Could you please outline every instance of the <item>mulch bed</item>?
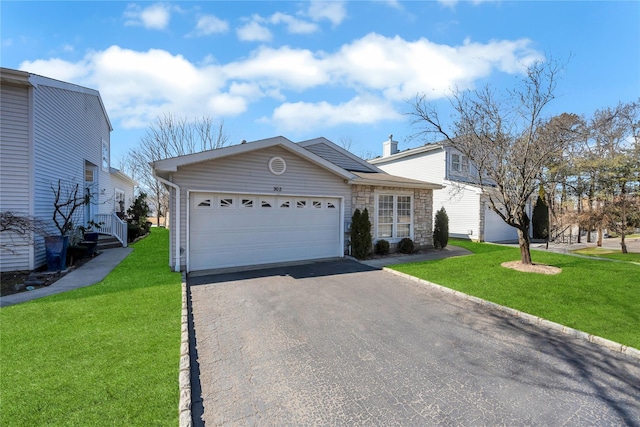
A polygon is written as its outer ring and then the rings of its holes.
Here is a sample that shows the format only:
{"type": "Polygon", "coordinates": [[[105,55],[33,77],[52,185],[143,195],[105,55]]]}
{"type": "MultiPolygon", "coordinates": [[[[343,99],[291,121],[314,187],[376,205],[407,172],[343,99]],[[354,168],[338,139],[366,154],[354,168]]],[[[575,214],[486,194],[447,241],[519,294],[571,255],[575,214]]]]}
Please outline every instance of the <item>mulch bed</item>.
{"type": "MultiPolygon", "coordinates": [[[[84,257],[74,263],[74,265],[60,272],[49,272],[44,269],[33,271],[17,271],[1,273],[0,278],[0,296],[5,296],[28,291],[27,286],[21,286],[26,284],[31,288],[36,289],[49,286],[67,274],[85,264],[95,257],[84,257]],[[41,284],[30,284],[30,278],[41,284]]],[[[98,256],[99,252],[95,255],[98,256]]]]}

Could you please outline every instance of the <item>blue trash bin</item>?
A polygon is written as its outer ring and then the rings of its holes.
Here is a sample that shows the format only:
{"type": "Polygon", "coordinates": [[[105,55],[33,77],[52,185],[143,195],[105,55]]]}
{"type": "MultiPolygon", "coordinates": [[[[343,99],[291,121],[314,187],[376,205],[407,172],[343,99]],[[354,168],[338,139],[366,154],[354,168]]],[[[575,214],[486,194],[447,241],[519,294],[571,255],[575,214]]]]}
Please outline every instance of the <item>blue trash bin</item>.
{"type": "Polygon", "coordinates": [[[49,271],[60,271],[66,269],[66,255],[68,244],[68,236],[46,236],[45,241],[46,255],[47,267],[49,271]]]}

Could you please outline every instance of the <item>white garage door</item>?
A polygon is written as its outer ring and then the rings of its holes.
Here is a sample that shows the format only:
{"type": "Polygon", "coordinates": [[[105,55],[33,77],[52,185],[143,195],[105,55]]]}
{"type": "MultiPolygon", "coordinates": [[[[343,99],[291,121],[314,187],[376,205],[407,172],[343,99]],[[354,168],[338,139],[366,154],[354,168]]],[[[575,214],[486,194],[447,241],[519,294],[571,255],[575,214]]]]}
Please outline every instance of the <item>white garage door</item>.
{"type": "Polygon", "coordinates": [[[505,223],[503,219],[491,209],[486,208],[485,213],[485,235],[484,240],[487,242],[501,242],[516,241],[518,240],[517,231],[514,227],[512,227],[505,223]]]}
{"type": "Polygon", "coordinates": [[[340,230],[340,198],[304,197],[288,197],[230,194],[192,193],[190,197],[189,264],[190,271],[291,261],[325,258],[340,256],[341,241],[340,230]]]}

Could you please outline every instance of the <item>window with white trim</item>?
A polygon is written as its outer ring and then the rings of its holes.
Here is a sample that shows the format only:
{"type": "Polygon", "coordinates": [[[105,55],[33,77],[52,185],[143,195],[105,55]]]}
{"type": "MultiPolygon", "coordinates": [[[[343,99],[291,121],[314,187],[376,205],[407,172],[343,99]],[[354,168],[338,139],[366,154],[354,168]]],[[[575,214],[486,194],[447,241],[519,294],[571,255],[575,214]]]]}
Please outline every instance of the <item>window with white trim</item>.
{"type": "Polygon", "coordinates": [[[398,239],[406,237],[411,237],[412,233],[412,196],[408,195],[386,194],[381,194],[377,196],[376,228],[377,232],[376,238],[381,239],[398,239]]]}
{"type": "Polygon", "coordinates": [[[469,169],[469,162],[467,156],[459,154],[451,153],[451,167],[452,171],[457,172],[468,173],[469,169]]]}

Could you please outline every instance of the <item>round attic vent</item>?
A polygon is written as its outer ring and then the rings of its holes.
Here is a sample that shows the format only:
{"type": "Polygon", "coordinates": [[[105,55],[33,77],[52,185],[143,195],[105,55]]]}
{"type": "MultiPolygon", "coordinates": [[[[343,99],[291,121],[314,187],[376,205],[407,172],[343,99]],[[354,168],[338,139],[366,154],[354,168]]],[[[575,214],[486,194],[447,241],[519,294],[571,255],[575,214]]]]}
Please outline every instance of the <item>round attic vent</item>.
{"type": "Polygon", "coordinates": [[[272,157],[269,161],[269,171],[275,175],[282,175],[286,170],[286,163],[284,159],[280,157],[272,157]]]}

